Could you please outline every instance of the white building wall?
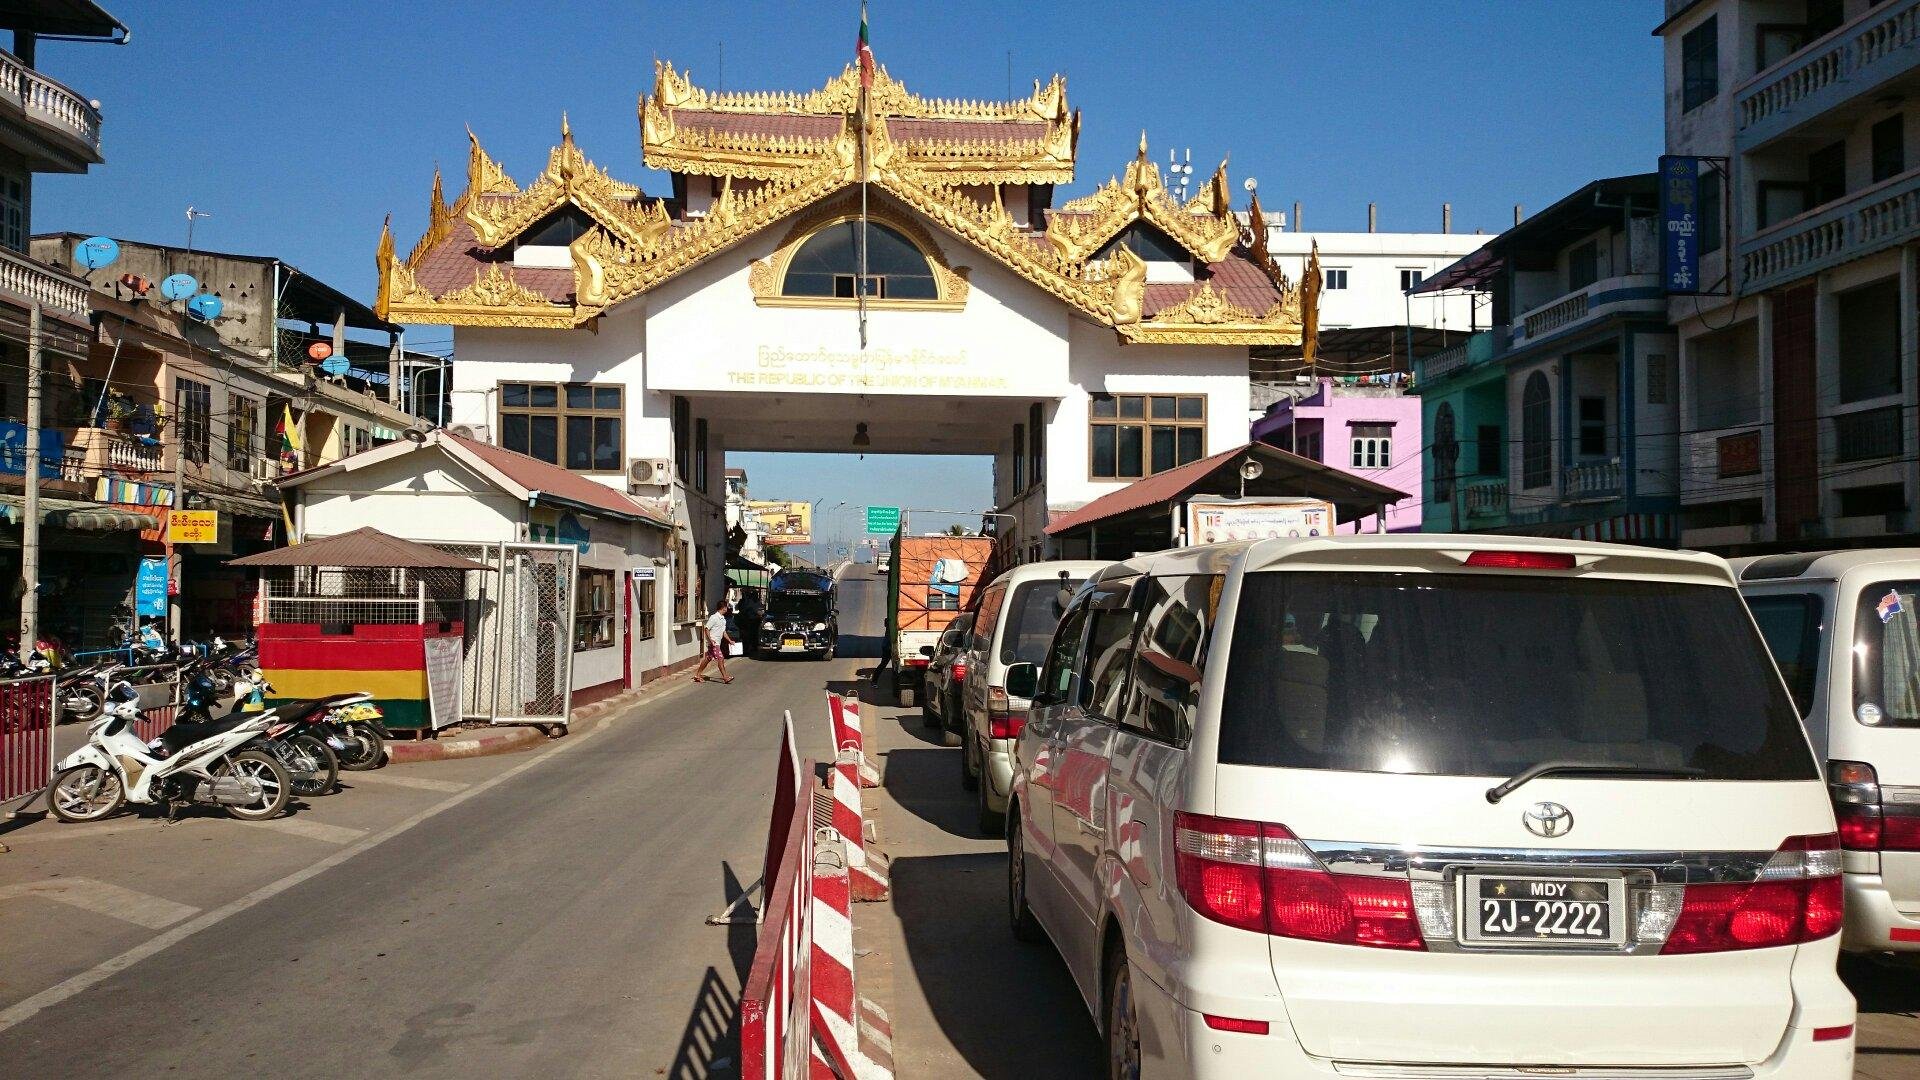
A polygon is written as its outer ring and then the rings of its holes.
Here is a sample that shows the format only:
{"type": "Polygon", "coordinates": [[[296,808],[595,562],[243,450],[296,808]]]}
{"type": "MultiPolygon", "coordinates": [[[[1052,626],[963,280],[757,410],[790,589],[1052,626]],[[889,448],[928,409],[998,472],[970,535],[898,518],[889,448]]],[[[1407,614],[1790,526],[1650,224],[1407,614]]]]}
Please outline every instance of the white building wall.
{"type": "Polygon", "coordinates": [[[1321,328],[1403,325],[1466,330],[1471,322],[1471,296],[1463,295],[1406,297],[1401,289],[1401,270],[1418,270],[1426,278],[1482,246],[1490,237],[1474,234],[1289,232],[1275,225],[1268,228],[1268,248],[1293,281],[1301,280],[1311,248],[1317,242],[1322,269],[1347,269],[1348,288],[1321,293],[1321,328]]]}

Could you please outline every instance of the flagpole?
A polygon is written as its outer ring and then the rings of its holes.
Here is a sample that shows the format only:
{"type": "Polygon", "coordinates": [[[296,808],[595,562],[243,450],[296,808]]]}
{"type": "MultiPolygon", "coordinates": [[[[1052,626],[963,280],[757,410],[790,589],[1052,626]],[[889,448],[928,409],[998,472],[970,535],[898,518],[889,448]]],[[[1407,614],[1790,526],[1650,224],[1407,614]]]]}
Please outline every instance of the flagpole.
{"type": "Polygon", "coordinates": [[[861,62],[859,112],[860,222],[858,241],[858,280],[856,284],[860,349],[864,352],[868,342],[867,326],[868,258],[868,127],[870,121],[870,48],[867,41],[867,4],[862,0],[860,27],[861,62]]]}

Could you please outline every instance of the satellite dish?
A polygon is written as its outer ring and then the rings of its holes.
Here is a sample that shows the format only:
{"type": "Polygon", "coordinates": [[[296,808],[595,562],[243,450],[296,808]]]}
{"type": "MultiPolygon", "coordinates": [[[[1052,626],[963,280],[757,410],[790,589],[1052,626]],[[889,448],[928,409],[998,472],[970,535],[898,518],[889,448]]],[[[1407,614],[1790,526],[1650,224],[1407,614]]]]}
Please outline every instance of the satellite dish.
{"type": "Polygon", "coordinates": [[[333,348],[330,342],[323,341],[315,341],[308,346],[307,353],[315,362],[324,361],[333,354],[333,348]]]}
{"type": "Polygon", "coordinates": [[[76,250],[76,262],[90,272],[109,265],[116,261],[120,254],[120,248],[117,242],[111,238],[103,236],[94,236],[80,242],[76,250]]]}
{"type": "Polygon", "coordinates": [[[189,313],[204,321],[211,321],[218,318],[223,308],[223,301],[219,296],[208,293],[204,293],[194,296],[187,304],[189,313]]]}
{"type": "Polygon", "coordinates": [[[933,570],[933,575],[938,583],[955,584],[963,582],[967,579],[969,571],[965,560],[957,558],[944,558],[936,561],[933,570]]]}
{"type": "Polygon", "coordinates": [[[181,301],[193,296],[198,289],[198,282],[191,274],[177,273],[168,276],[160,282],[161,294],[170,301],[181,301]]]}
{"type": "Polygon", "coordinates": [[[321,370],[326,374],[331,376],[344,377],[349,373],[350,367],[348,360],[343,356],[332,356],[322,361],[320,365],[321,370]]]}

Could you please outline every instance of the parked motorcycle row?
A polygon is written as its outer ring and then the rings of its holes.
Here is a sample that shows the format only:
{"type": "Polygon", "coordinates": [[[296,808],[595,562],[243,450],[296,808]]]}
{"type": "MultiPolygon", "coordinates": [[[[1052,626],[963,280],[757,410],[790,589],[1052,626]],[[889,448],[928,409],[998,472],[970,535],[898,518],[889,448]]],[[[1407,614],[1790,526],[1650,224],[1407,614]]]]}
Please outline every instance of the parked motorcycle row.
{"type": "Polygon", "coordinates": [[[47,801],[54,816],[64,822],[98,821],[130,804],[158,806],[171,818],[189,804],[215,805],[241,820],[267,820],[283,814],[293,796],[312,797],[336,792],[339,772],[376,769],[386,760],[385,734],[379,709],[363,691],[264,707],[262,697],[273,689],[250,663],[237,676],[221,656],[173,656],[182,692],[179,719],[152,741],[142,740],[135,724],[141,719],[140,694],[129,674],[145,674],[148,668],[118,663],[97,673],[104,700],[87,731],[87,743],[59,762],[47,801]],[[217,717],[212,713],[230,693],[233,710],[217,717]]]}

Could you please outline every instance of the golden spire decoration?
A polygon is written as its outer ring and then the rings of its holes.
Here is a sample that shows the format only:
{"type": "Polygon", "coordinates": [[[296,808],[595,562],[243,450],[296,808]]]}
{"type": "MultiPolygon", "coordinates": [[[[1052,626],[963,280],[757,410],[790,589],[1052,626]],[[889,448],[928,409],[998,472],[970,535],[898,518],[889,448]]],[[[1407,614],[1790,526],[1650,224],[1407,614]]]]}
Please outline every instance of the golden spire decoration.
{"type": "Polygon", "coordinates": [[[395,251],[391,225],[391,215],[389,212],[383,221],[382,230],[376,252],[376,262],[378,281],[375,296],[374,309],[377,316],[384,320],[387,316],[391,272],[395,251]]]}
{"type": "Polygon", "coordinates": [[[1310,368],[1317,361],[1318,305],[1323,283],[1323,273],[1319,259],[1316,239],[1311,245],[1309,257],[1304,270],[1301,292],[1301,352],[1303,364],[1310,368]]]}

